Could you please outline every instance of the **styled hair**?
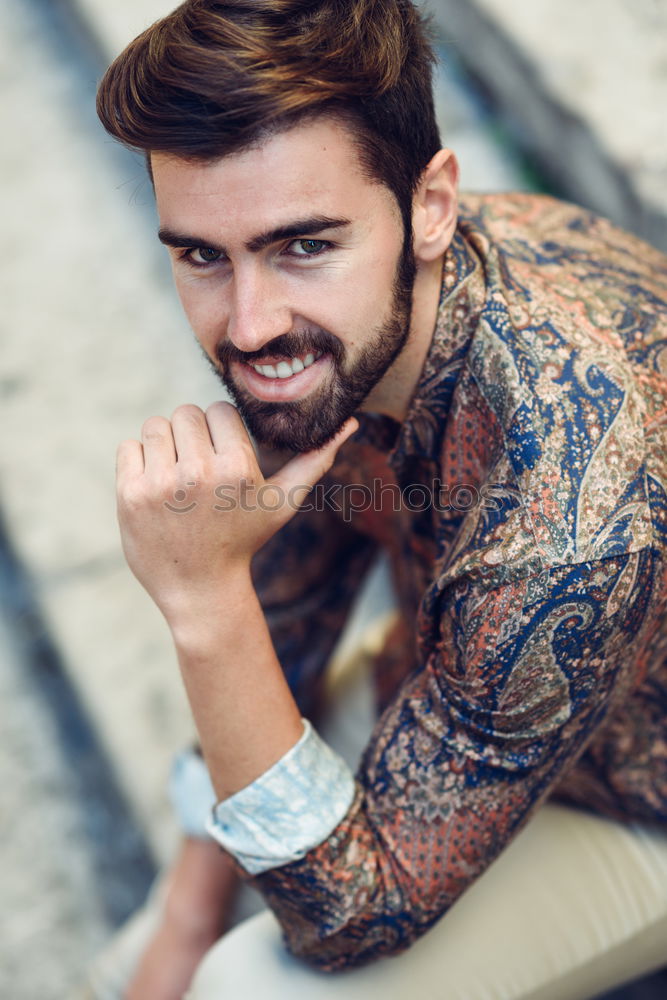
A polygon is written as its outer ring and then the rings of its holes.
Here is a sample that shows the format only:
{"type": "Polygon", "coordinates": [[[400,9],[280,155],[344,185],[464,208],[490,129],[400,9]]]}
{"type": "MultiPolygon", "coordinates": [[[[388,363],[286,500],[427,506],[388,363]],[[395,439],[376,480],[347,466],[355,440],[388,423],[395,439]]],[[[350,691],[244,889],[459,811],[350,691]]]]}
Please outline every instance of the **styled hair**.
{"type": "Polygon", "coordinates": [[[424,19],[410,0],[187,0],[136,38],[110,66],[99,86],[97,112],[106,130],[123,144],[148,155],[159,150],[204,163],[248,147],[307,118],[324,114],[338,117],[350,130],[367,175],[387,186],[395,194],[406,226],[410,225],[412,197],[425,166],[441,146],[433,106],[431,73],[434,60],[424,19]]]}

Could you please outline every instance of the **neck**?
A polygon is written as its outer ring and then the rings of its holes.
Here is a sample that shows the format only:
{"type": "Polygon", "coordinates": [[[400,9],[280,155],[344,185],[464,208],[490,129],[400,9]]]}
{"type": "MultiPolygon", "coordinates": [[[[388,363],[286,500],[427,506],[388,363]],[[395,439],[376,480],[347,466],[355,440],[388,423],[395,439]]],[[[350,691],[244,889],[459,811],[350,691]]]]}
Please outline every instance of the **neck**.
{"type": "Polygon", "coordinates": [[[434,334],[441,291],[442,273],[442,257],[435,261],[418,267],[413,290],[413,300],[410,318],[410,332],[403,350],[382,379],[367,397],[361,409],[367,412],[380,413],[401,422],[405,419],[409,405],[420,377],[434,334]]]}

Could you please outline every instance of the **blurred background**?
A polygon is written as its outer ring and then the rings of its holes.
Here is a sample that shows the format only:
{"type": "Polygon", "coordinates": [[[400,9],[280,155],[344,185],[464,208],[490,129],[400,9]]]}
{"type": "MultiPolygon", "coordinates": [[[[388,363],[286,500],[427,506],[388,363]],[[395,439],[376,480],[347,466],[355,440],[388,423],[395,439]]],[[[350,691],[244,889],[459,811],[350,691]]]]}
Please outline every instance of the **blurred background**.
{"type": "MultiPolygon", "coordinates": [[[[94,91],[105,66],[141,29],[173,7],[171,0],[4,0],[0,8],[0,103],[4,124],[0,166],[1,254],[0,485],[0,890],[0,994],[18,1000],[61,1000],[77,981],[84,964],[142,900],[158,866],[168,859],[178,835],[163,791],[172,754],[192,737],[192,726],[163,620],[125,567],[115,524],[113,471],[116,442],[137,435],[146,415],[166,414],[185,401],[206,405],[219,395],[218,385],[203,363],[171,287],[166,255],[157,242],[151,190],[141,161],[118,149],[101,130],[94,113],[94,91]]],[[[589,205],[667,251],[667,0],[430,0],[439,40],[438,105],[444,142],[459,154],[464,190],[540,189],[589,205]]],[[[667,996],[667,979],[655,977],[614,994],[614,1000],[655,1000],[667,996]]]]}

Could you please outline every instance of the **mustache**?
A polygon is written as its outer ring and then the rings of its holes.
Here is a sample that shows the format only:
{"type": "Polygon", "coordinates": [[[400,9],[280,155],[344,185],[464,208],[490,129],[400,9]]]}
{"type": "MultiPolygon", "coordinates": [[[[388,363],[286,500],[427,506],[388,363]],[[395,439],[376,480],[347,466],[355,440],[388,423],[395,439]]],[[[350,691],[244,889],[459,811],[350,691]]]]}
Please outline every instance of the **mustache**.
{"type": "Polygon", "coordinates": [[[257,350],[250,352],[243,352],[228,340],[221,342],[216,349],[216,357],[222,368],[228,368],[232,362],[261,363],[263,359],[277,355],[282,355],[289,359],[309,353],[320,354],[326,353],[333,356],[334,361],[342,361],[344,349],[340,341],[327,331],[322,329],[291,332],[278,336],[257,350]]]}

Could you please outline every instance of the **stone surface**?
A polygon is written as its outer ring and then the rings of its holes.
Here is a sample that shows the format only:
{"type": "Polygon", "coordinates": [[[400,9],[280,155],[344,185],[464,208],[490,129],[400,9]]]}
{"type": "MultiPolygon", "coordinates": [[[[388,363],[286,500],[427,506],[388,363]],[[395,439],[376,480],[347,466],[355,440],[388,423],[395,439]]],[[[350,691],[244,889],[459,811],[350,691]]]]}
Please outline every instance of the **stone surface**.
{"type": "Polygon", "coordinates": [[[57,734],[48,707],[35,702],[29,678],[22,671],[22,660],[13,643],[10,625],[3,614],[0,618],[0,699],[4,709],[0,719],[0,856],[2,860],[2,916],[0,920],[0,995],[17,1000],[59,1000],[75,985],[77,969],[107,937],[110,927],[100,897],[90,854],[86,849],[85,832],[71,777],[58,750],[57,734]],[[67,853],[48,849],[49,843],[73,845],[67,853]]]}
{"type": "Polygon", "coordinates": [[[457,53],[487,88],[528,150],[536,156],[558,192],[605,214],[667,250],[667,4],[662,0],[594,0],[567,4],[554,0],[435,0],[431,4],[445,47],[457,53]]]}
{"type": "Polygon", "coordinates": [[[179,4],[173,0],[114,0],[113,4],[105,0],[71,0],[72,5],[85,20],[99,44],[110,60],[122,50],[131,40],[152,23],[171,12],[179,4]]]}
{"type": "Polygon", "coordinates": [[[148,185],[141,164],[116,153],[95,121],[91,103],[92,86],[44,35],[38,17],[15,0],[2,4],[0,79],[11,140],[5,145],[0,200],[5,237],[0,252],[3,364],[0,400],[0,497],[9,533],[36,586],[56,643],[87,708],[92,712],[120,773],[127,774],[140,817],[159,852],[164,841],[164,791],[156,777],[167,772],[172,746],[190,737],[191,724],[164,625],[123,564],[114,512],[114,454],[118,440],[138,434],[144,418],[152,412],[168,414],[185,399],[206,404],[219,394],[218,385],[201,361],[172,289],[163,252],[153,237],[148,185]],[[153,705],[160,705],[161,724],[152,724],[149,717],[153,705]]]}

